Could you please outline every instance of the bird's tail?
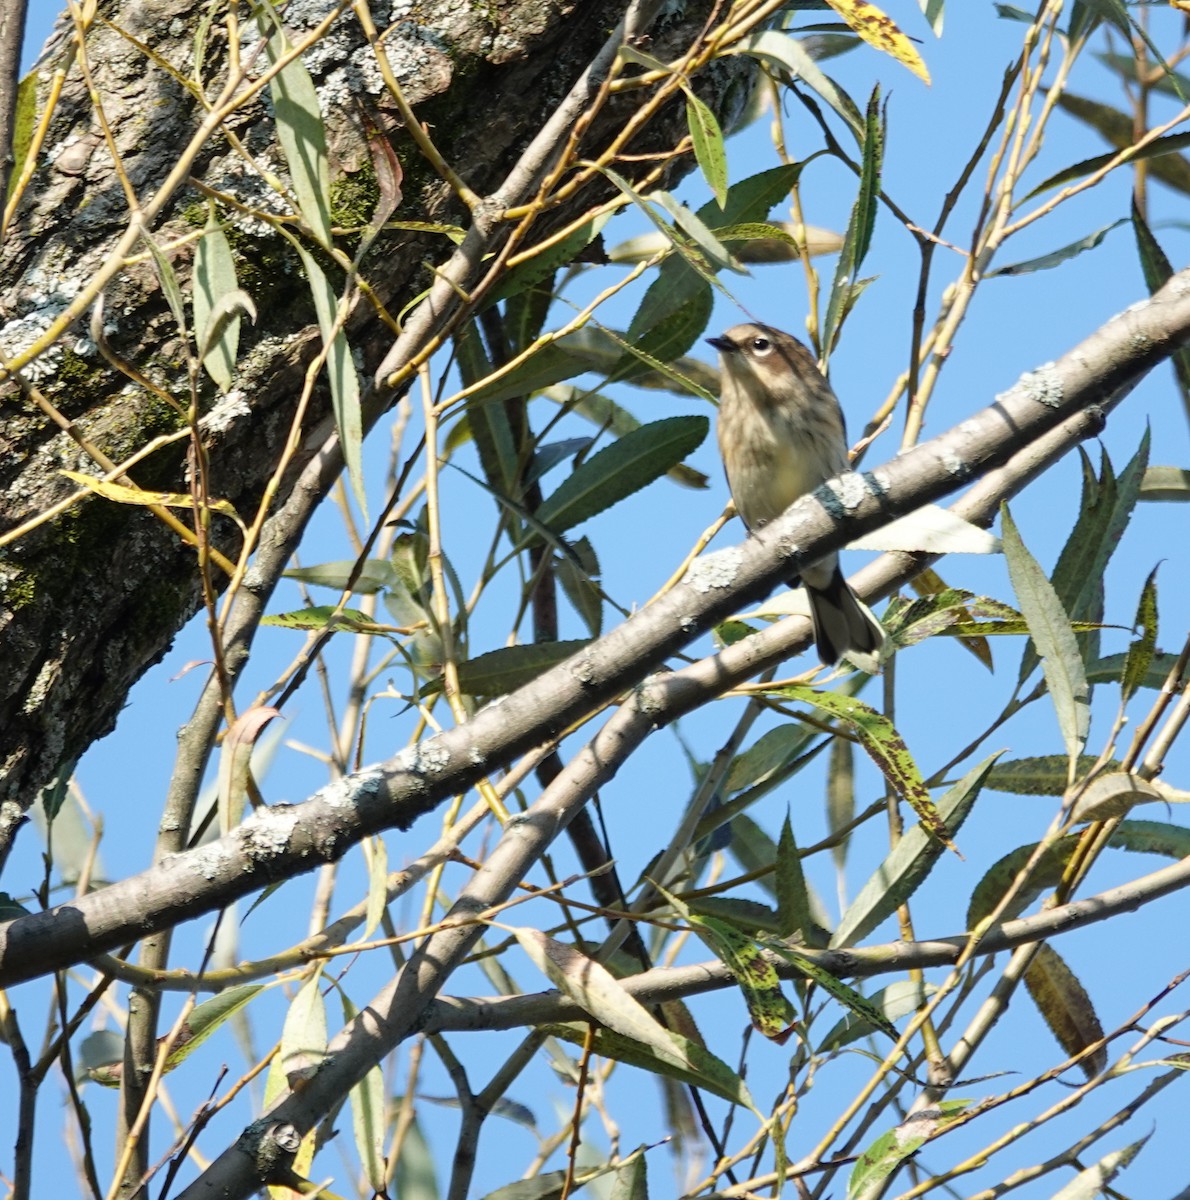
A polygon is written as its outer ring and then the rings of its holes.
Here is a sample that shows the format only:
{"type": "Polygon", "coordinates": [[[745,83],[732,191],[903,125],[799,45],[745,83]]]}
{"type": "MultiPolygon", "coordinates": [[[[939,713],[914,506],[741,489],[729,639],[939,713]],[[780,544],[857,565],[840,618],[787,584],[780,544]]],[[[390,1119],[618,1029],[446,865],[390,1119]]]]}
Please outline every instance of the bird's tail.
{"type": "Polygon", "coordinates": [[[815,640],[819,657],[825,666],[834,666],[845,655],[859,667],[871,673],[879,672],[881,654],[886,640],[884,630],[875,615],[853,592],[836,564],[833,574],[825,586],[807,586],[815,640]]]}

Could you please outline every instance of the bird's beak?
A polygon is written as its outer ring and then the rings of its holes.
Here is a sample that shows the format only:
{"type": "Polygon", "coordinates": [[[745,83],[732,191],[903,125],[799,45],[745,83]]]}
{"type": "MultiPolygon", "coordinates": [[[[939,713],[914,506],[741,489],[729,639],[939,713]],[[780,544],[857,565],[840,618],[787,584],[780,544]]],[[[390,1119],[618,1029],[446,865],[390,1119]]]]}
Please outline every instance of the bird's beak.
{"type": "Polygon", "coordinates": [[[722,353],[727,354],[736,352],[738,348],[734,343],[724,336],[705,338],[707,343],[714,347],[722,353]]]}

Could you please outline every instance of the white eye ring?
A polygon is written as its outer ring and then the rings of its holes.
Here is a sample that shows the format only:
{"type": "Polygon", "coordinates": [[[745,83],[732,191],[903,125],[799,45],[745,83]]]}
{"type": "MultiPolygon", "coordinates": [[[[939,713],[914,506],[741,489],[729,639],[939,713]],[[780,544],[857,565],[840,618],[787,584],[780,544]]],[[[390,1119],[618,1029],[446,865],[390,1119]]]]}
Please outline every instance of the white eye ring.
{"type": "Polygon", "coordinates": [[[763,356],[768,354],[772,349],[771,341],[767,338],[758,336],[751,340],[751,350],[758,356],[763,356]]]}

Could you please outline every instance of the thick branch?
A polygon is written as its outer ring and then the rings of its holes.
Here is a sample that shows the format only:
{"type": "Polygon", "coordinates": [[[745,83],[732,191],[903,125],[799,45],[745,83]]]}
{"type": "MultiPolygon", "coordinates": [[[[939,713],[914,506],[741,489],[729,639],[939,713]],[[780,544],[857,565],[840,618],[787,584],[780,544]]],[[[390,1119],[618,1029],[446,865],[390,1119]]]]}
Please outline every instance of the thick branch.
{"type": "MultiPolygon", "coordinates": [[[[866,475],[847,477],[805,499],[748,543],[705,560],[677,588],[568,661],[457,727],[321,790],[299,807],[281,806],[255,815],[232,834],[86,897],[0,927],[0,986],[72,964],[190,917],[219,908],[274,881],[338,858],[363,837],[391,828],[406,829],[420,816],[629,689],[698,635],[768,592],[801,565],[896,517],[941,497],[997,466],[1070,415],[1113,402],[1190,335],[1190,272],[1182,272],[1154,298],[1115,318],[1060,361],[1029,375],[992,405],[954,429],[866,475]]],[[[780,658],[779,637],[770,629],[698,665],[703,678],[653,684],[680,688],[654,717],[669,721],[780,658]]]]}

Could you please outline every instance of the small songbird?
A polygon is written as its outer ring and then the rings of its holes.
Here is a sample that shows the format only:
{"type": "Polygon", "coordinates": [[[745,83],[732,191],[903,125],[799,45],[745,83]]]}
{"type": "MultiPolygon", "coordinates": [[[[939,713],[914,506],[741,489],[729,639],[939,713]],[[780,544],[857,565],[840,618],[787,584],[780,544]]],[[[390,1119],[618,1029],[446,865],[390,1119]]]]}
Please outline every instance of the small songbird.
{"type": "MultiPolygon", "coordinates": [[[[782,514],[797,499],[850,468],[844,421],[838,400],[806,347],[791,335],[763,325],[741,324],[707,341],[720,352],[722,371],[718,439],[735,508],[750,532],[782,514]]],[[[801,581],[807,589],[817,650],[824,665],[833,666],[845,655],[864,656],[857,665],[876,670],[886,635],[875,615],[855,595],[841,573],[837,554],[832,554],[801,569],[801,581]]]]}

